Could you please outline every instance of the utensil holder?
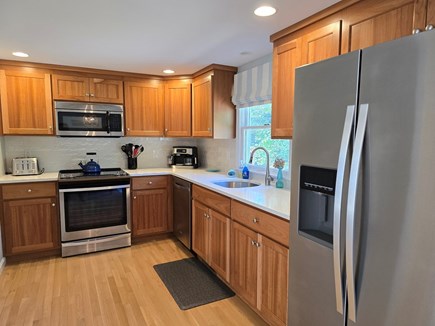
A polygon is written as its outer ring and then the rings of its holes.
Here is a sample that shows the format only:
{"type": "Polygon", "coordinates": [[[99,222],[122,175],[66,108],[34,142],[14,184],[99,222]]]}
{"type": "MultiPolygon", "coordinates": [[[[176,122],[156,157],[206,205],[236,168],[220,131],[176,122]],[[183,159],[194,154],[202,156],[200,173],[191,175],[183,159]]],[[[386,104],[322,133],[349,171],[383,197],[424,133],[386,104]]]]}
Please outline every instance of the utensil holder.
{"type": "Polygon", "coordinates": [[[137,169],[137,158],[134,158],[128,157],[128,169],[137,169]]]}

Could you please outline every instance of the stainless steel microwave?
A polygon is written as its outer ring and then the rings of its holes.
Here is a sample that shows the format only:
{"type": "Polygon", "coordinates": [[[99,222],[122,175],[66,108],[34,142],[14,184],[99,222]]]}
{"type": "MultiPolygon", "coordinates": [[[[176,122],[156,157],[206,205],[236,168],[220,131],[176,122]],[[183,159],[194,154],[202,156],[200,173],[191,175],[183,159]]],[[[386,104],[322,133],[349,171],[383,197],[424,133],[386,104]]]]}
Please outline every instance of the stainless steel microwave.
{"type": "Polygon", "coordinates": [[[56,135],[67,137],[119,137],[124,136],[124,118],[122,105],[75,102],[54,101],[56,128],[56,135]]]}

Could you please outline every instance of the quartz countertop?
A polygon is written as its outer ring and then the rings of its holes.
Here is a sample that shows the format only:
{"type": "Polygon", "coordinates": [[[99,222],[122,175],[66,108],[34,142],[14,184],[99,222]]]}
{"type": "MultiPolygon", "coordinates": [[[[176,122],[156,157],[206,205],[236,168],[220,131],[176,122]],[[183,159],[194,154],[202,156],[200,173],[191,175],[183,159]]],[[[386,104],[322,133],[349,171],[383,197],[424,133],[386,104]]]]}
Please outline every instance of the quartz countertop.
{"type": "MultiPolygon", "coordinates": [[[[241,202],[247,204],[265,211],[284,219],[289,220],[290,204],[290,192],[285,189],[278,189],[273,186],[265,186],[263,182],[260,186],[243,188],[228,188],[216,185],[212,182],[221,181],[243,181],[239,178],[229,177],[226,174],[214,172],[209,172],[203,169],[162,168],[148,168],[146,169],[124,170],[134,177],[141,176],[164,175],[173,175],[241,202]]],[[[0,177],[0,184],[34,182],[58,181],[58,172],[45,172],[40,175],[22,176],[4,175],[0,177]]]]}
{"type": "Polygon", "coordinates": [[[256,187],[236,188],[228,188],[216,185],[212,182],[221,181],[243,181],[239,178],[229,177],[226,174],[213,172],[209,172],[203,169],[162,168],[148,169],[126,170],[131,176],[137,176],[158,175],[169,174],[186,180],[193,183],[244,203],[260,209],[287,220],[289,220],[290,206],[290,192],[285,189],[278,189],[273,186],[265,186],[263,181],[261,185],[256,187]]]}

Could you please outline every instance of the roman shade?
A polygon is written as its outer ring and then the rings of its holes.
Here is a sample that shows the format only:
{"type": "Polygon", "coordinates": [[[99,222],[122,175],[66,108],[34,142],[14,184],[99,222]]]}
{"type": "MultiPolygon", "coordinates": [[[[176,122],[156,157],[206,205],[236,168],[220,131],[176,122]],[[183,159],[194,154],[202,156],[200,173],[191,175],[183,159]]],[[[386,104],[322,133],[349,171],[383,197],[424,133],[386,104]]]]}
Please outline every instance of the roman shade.
{"type": "Polygon", "coordinates": [[[240,72],[235,75],[234,80],[234,84],[232,100],[233,104],[238,108],[263,104],[271,101],[272,97],[272,62],[270,61],[261,64],[240,72]]]}

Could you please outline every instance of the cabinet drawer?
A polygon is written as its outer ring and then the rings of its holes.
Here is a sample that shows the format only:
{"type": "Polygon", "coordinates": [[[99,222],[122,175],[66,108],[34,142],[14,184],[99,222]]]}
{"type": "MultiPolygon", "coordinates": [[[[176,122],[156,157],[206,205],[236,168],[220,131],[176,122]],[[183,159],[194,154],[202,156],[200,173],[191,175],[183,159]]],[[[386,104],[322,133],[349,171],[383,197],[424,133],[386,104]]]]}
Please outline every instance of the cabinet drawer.
{"type": "Polygon", "coordinates": [[[233,200],[231,206],[231,215],[232,219],[248,227],[253,230],[266,236],[288,247],[289,245],[289,222],[252,207],[233,200]]]}
{"type": "Polygon", "coordinates": [[[228,216],[230,216],[231,210],[231,200],[227,197],[221,195],[214,192],[195,185],[193,187],[192,198],[201,202],[207,206],[211,208],[228,216]]]}
{"type": "Polygon", "coordinates": [[[138,177],[132,178],[132,189],[134,190],[145,189],[149,189],[166,188],[168,185],[168,176],[149,176],[145,177],[138,177]]]}
{"type": "Polygon", "coordinates": [[[2,185],[3,200],[15,199],[45,197],[57,197],[56,183],[52,182],[46,183],[35,182],[35,183],[16,184],[2,185]]]}

